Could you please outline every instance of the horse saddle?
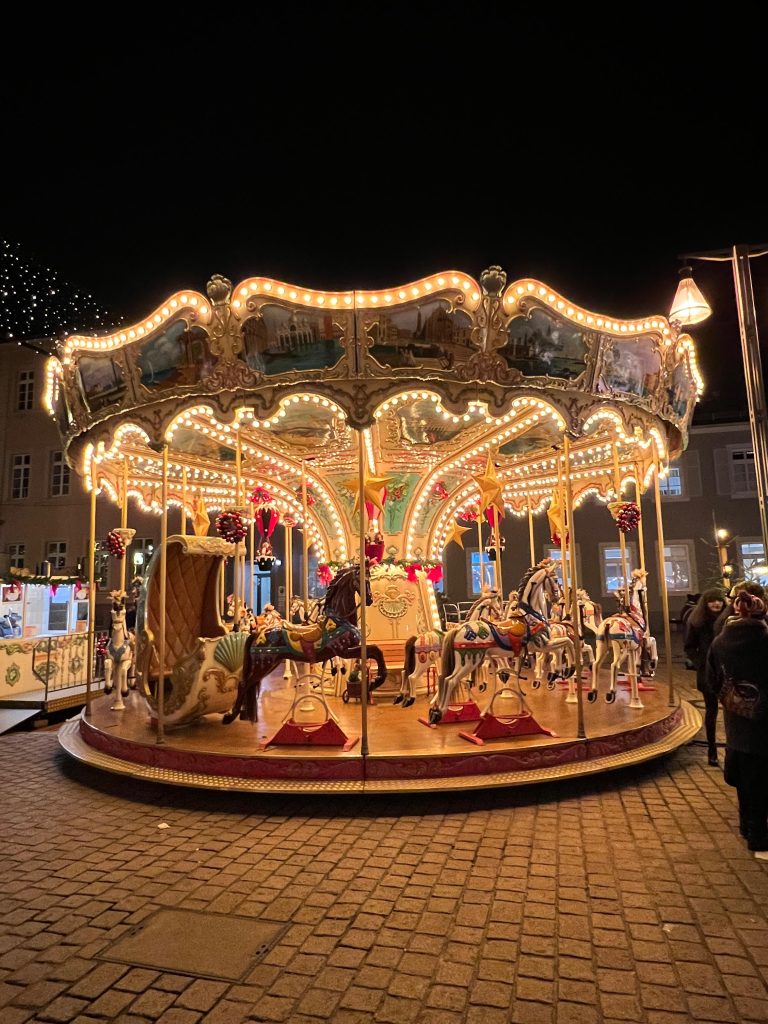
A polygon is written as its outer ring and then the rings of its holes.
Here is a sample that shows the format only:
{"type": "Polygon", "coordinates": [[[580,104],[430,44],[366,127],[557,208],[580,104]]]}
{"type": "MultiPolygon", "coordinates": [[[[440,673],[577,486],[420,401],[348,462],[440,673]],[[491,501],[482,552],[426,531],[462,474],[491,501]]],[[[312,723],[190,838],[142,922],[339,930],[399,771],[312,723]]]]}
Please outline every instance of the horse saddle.
{"type": "Polygon", "coordinates": [[[304,625],[298,625],[292,624],[286,627],[286,631],[289,639],[294,642],[298,642],[313,644],[320,640],[323,633],[323,629],[319,623],[311,623],[304,625]]]}

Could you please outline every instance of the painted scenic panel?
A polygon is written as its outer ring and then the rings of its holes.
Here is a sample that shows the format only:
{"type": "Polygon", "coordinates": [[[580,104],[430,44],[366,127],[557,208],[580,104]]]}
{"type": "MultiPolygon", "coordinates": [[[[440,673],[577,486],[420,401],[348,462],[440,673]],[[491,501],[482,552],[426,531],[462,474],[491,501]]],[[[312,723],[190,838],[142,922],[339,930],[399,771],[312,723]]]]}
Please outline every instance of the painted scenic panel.
{"type": "Polygon", "coordinates": [[[654,394],[659,384],[661,369],[661,358],[653,339],[649,337],[639,337],[626,341],[605,337],[606,350],[602,362],[598,385],[598,390],[605,393],[623,393],[633,395],[639,398],[648,398],[654,394]]]}
{"type": "Polygon", "coordinates": [[[529,455],[538,452],[544,452],[548,449],[562,445],[562,436],[551,422],[544,422],[535,425],[525,433],[508,441],[499,448],[499,455],[508,457],[529,455]]]}
{"type": "Polygon", "coordinates": [[[342,415],[313,402],[288,402],[281,411],[279,422],[270,428],[270,433],[291,447],[305,450],[322,448],[326,445],[349,441],[351,433],[342,415]]]}
{"type": "Polygon", "coordinates": [[[585,371],[589,345],[594,339],[594,334],[554,315],[548,310],[536,307],[528,316],[519,316],[512,319],[508,325],[506,342],[499,350],[499,354],[504,357],[509,366],[528,376],[549,376],[573,380],[585,371]]]}
{"type": "Polygon", "coordinates": [[[469,316],[460,309],[450,313],[450,306],[444,299],[430,302],[410,304],[404,307],[380,311],[378,319],[367,331],[372,341],[369,353],[380,365],[394,368],[419,367],[450,370],[456,361],[466,358],[467,353],[472,350],[472,322],[469,316]]]}
{"type": "Polygon", "coordinates": [[[81,356],[78,362],[78,371],[83,398],[91,412],[95,412],[106,407],[121,402],[125,394],[127,386],[122,364],[108,354],[97,356],[81,356]]]}
{"type": "Polygon", "coordinates": [[[175,432],[173,441],[174,447],[186,453],[215,461],[233,462],[237,459],[234,448],[221,445],[213,438],[189,427],[178,427],[175,432]]]}
{"type": "Polygon", "coordinates": [[[268,305],[262,308],[261,317],[253,317],[245,322],[243,329],[246,362],[251,369],[269,375],[279,374],[295,370],[319,370],[335,366],[343,356],[343,330],[333,313],[291,310],[276,306],[268,305]]]}
{"type": "MultiPolygon", "coordinates": [[[[457,435],[466,431],[468,424],[460,418],[458,422],[454,422],[452,415],[443,413],[435,403],[428,399],[419,399],[406,404],[398,405],[394,411],[398,425],[399,440],[409,446],[429,446],[452,440],[457,435]]],[[[472,416],[473,421],[477,420],[477,416],[472,416]]]]}
{"type": "Polygon", "coordinates": [[[680,419],[685,417],[689,404],[695,395],[695,386],[688,374],[684,360],[676,365],[667,383],[666,394],[668,404],[674,416],[680,419]]]}
{"type": "Polygon", "coordinates": [[[206,332],[198,327],[189,328],[184,320],[178,320],[160,334],[145,342],[140,348],[136,362],[140,372],[140,384],[149,390],[159,390],[194,384],[213,370],[214,360],[210,351],[206,332]]]}

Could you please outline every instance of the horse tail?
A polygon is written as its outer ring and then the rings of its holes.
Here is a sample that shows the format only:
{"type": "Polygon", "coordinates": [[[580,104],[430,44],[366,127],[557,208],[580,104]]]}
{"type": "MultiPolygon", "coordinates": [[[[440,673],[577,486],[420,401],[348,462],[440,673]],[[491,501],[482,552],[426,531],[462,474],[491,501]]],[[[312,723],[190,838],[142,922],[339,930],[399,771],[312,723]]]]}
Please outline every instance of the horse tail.
{"type": "Polygon", "coordinates": [[[256,634],[250,634],[245,643],[243,656],[242,697],[242,702],[240,710],[240,718],[254,723],[257,719],[257,710],[260,685],[260,677],[251,662],[250,655],[250,650],[256,634]]]}
{"type": "Polygon", "coordinates": [[[459,630],[454,628],[448,631],[445,635],[442,646],[440,674],[442,678],[445,678],[453,673],[455,666],[455,658],[454,639],[459,630]]]}
{"type": "Polygon", "coordinates": [[[415,669],[416,663],[415,648],[417,636],[410,636],[405,643],[404,656],[403,677],[406,682],[415,669]]]}

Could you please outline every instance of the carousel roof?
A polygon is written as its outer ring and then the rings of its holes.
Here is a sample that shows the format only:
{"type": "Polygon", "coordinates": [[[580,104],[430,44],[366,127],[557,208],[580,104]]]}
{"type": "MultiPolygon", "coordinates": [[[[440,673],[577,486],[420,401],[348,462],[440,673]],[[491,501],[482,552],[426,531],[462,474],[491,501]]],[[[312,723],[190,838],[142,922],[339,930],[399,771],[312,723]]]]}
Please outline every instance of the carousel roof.
{"type": "Polygon", "coordinates": [[[58,424],[71,462],[99,487],[117,497],[124,485],[146,507],[158,509],[163,447],[169,445],[169,500],[191,509],[202,500],[209,510],[235,506],[258,484],[268,487],[281,508],[302,519],[301,479],[305,471],[311,493],[310,534],[322,557],[347,558],[355,530],[357,430],[363,431],[369,477],[389,490],[382,525],[389,538],[400,536],[400,557],[439,557],[454,512],[478,500],[477,478],[492,456],[508,509],[518,513],[547,504],[562,469],[563,432],[572,439],[570,472],[577,502],[593,492],[606,500],[614,496],[614,445],[622,479],[639,478],[643,487],[652,471],[654,448],[664,463],[681,452],[701,383],[692,340],[661,316],[621,321],[585,310],[536,280],[525,279],[506,286],[504,271],[491,267],[478,282],[464,273],[447,272],[387,291],[319,292],[262,278],[248,279],[236,288],[217,275],[208,283],[208,298],[190,291],[177,293],[141,323],[101,337],[70,337],[48,367],[47,405],[58,424]]]}

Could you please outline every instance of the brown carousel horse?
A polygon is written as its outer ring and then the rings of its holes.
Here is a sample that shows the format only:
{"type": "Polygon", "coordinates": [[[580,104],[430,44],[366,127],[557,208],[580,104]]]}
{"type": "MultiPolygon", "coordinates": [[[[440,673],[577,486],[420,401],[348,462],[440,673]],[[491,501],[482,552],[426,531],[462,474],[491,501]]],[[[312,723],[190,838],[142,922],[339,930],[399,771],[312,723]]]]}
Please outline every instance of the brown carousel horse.
{"type": "MultiPolygon", "coordinates": [[[[340,571],[330,583],[323,604],[323,610],[316,623],[301,625],[286,623],[252,632],[245,645],[242,676],[233,708],[222,718],[226,725],[238,718],[254,722],[258,719],[257,709],[261,680],[286,660],[310,663],[320,663],[335,658],[353,659],[361,657],[361,633],[357,624],[358,617],[357,596],[360,592],[360,566],[353,566],[340,571]]],[[[373,644],[367,644],[368,655],[376,661],[377,674],[369,690],[379,688],[386,678],[387,669],[381,648],[373,644]]],[[[370,579],[366,568],[365,575],[365,601],[367,606],[372,604],[370,579]]]]}

